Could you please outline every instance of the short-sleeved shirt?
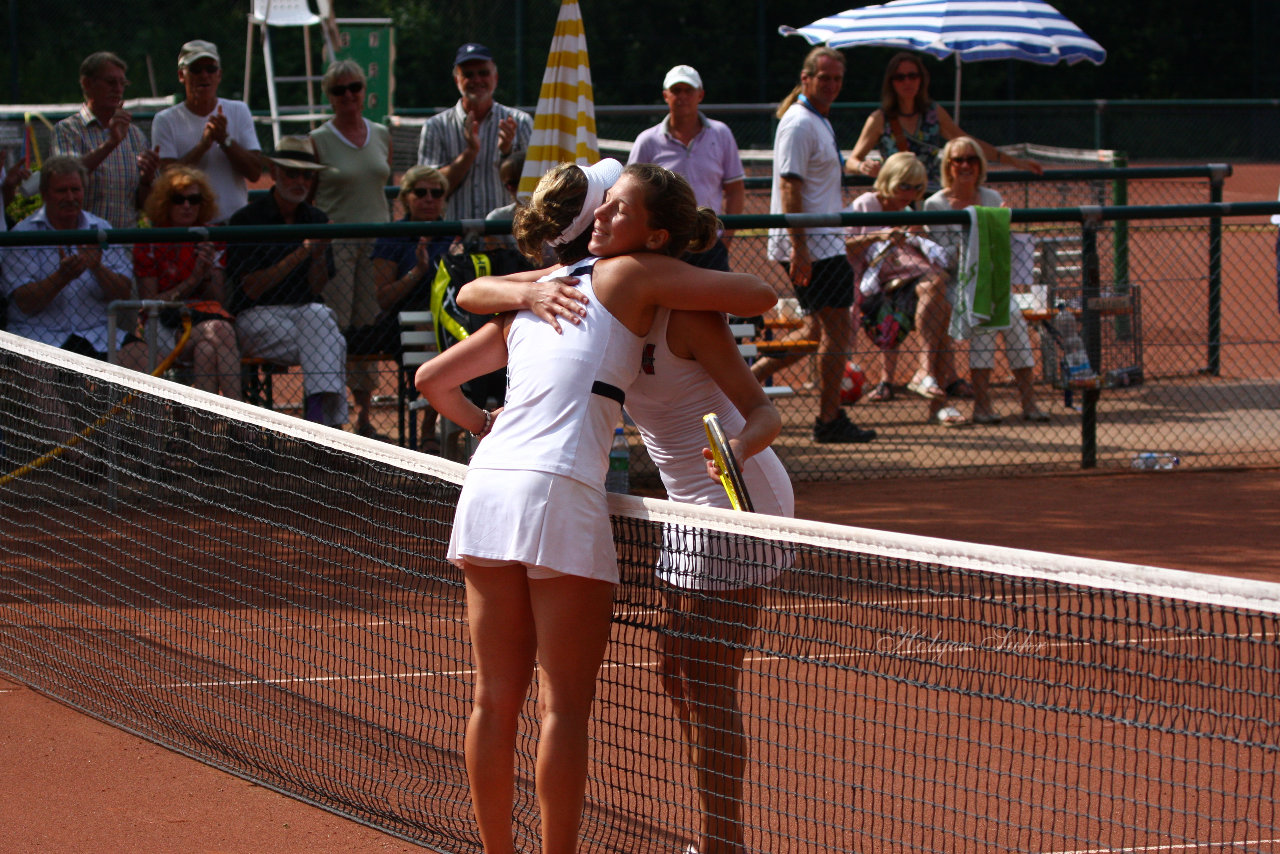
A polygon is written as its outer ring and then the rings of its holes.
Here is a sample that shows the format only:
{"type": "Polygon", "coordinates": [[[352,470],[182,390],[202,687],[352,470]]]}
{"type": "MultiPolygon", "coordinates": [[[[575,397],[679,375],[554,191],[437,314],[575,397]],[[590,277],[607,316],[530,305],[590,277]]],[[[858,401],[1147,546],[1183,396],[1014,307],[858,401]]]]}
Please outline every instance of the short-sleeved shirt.
{"type": "Polygon", "coordinates": [[[731,130],[725,123],[711,119],[699,112],[702,129],[687,146],[670,132],[670,116],[666,117],[661,123],[645,130],[638,136],[628,158],[628,163],[654,163],[682,175],[692,185],[698,205],[712,208],[718,214],[724,214],[724,185],[745,178],[737,144],[731,130]]]}
{"type": "MultiPolygon", "coordinates": [[[[503,157],[498,145],[498,127],[505,117],[516,119],[516,131],[510,155],[526,151],[532,132],[532,118],[526,113],[494,102],[479,128],[479,151],[467,174],[449,197],[449,218],[454,219],[483,219],[489,212],[510,202],[510,197],[500,178],[499,167],[503,157]]],[[[421,132],[418,153],[418,163],[438,168],[448,165],[466,149],[465,123],[467,115],[460,100],[454,107],[437,114],[426,121],[421,132]]]]}
{"type": "MultiPolygon", "coordinates": [[[[105,219],[115,228],[136,228],[138,221],[137,193],[140,185],[137,157],[149,149],[145,134],[135,125],[130,125],[125,138],[90,174],[84,197],[84,210],[105,219]]],[[[84,103],[78,112],[58,122],[54,127],[53,150],[55,154],[81,158],[102,145],[110,135],[108,127],[102,125],[84,103]]]]}
{"type": "MultiPolygon", "coordinates": [[[[135,244],[133,248],[133,269],[136,279],[155,278],[157,282],[157,291],[161,296],[191,276],[197,260],[197,243],[156,243],[152,244],[135,244]]],[[[225,245],[218,242],[216,248],[215,266],[226,268],[225,245]]]]}
{"type": "MultiPolygon", "coordinates": [[[[71,335],[81,335],[98,352],[107,352],[107,298],[94,274],[87,269],[61,290],[46,307],[29,316],[16,305],[11,296],[23,286],[45,278],[56,271],[61,259],[58,246],[25,246],[6,248],[3,260],[3,291],[9,298],[7,331],[52,346],[62,346],[71,335]]],[[[130,252],[122,244],[103,245],[102,264],[110,270],[127,277],[131,276],[130,252]]],[[[46,210],[43,206],[36,213],[17,224],[13,232],[55,230],[47,219],[46,210]]],[[[83,210],[75,229],[110,229],[110,222],[83,210]]]]}
{"type": "MultiPolygon", "coordinates": [[[[312,261],[310,257],[295,266],[282,280],[254,300],[243,293],[239,283],[245,275],[275,265],[303,244],[300,240],[264,243],[232,243],[228,245],[227,259],[229,286],[228,308],[235,315],[249,308],[268,305],[297,305],[323,301],[321,296],[312,290],[308,275],[312,261]]],[[[285,225],[285,220],[275,200],[274,192],[270,192],[233,213],[228,224],[234,226],[285,225]]],[[[294,225],[323,224],[330,220],[319,208],[303,203],[297,207],[294,225]]],[[[333,274],[332,251],[326,250],[329,272],[333,274]]]]}
{"type": "MultiPolygon", "coordinates": [[[[200,116],[191,111],[184,102],[157,113],[152,126],[152,144],[159,147],[160,159],[179,159],[197,146],[210,116],[200,116]]],[[[220,147],[214,145],[203,156],[196,166],[206,174],[217,198],[217,208],[211,222],[220,223],[248,202],[248,190],[245,178],[235,170],[228,156],[220,147]]],[[[219,98],[211,115],[221,108],[227,121],[227,137],[246,150],[259,151],[260,147],[249,108],[241,101],[219,98]]]]}
{"type": "Polygon", "coordinates": [[[391,221],[386,195],[386,187],[390,177],[389,155],[391,140],[390,133],[386,126],[366,120],[366,139],[362,146],[357,147],[344,137],[330,121],[310,133],[320,161],[329,168],[320,174],[314,199],[315,206],[326,212],[332,221],[338,223],[383,223],[391,221]]]}
{"type": "MultiPolygon", "coordinates": [[[[781,177],[788,176],[800,177],[803,213],[840,213],[843,207],[841,180],[843,168],[834,129],[826,118],[801,102],[796,102],[784,114],[775,133],[775,157],[770,206],[770,213],[782,214],[781,177]]],[[[845,254],[841,229],[837,227],[806,227],[806,239],[811,259],[818,260],[845,254]]],[[[775,261],[790,261],[791,239],[786,229],[769,229],[768,256],[775,261]]]]}

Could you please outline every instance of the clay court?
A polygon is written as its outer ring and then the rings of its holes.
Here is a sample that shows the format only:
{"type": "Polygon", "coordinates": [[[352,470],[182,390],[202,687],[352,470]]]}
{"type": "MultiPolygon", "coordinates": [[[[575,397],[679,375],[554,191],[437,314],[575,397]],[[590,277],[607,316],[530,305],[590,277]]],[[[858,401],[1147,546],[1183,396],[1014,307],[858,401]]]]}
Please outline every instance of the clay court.
{"type": "MultiPolygon", "coordinates": [[[[0,851],[199,852],[206,854],[414,851],[420,848],[198,763],[106,725],[11,682],[0,680],[0,783],[5,793],[0,851]]],[[[911,478],[798,483],[798,516],[832,523],[1280,582],[1280,528],[1270,523],[1267,507],[1280,506],[1280,470],[1266,469],[1084,474],[997,478],[911,478]]],[[[1228,200],[1271,199],[1280,169],[1243,167],[1236,178],[1248,177],[1249,189],[1228,189],[1228,200]]],[[[1272,271],[1240,263],[1233,273],[1261,294],[1274,298],[1272,271]]],[[[1071,440],[1071,425],[1062,422],[1056,426],[1071,440]]],[[[894,424],[894,409],[879,416],[894,424]]],[[[1273,381],[1259,390],[1274,395],[1273,381]]]]}

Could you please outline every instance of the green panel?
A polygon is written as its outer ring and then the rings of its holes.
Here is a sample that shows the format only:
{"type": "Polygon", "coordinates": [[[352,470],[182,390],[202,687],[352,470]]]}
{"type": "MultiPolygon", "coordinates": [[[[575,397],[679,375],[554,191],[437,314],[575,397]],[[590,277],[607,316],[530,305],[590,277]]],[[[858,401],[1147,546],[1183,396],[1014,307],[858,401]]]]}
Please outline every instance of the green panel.
{"type": "Polygon", "coordinates": [[[347,23],[339,19],[338,24],[340,35],[336,51],[337,59],[350,59],[360,64],[367,77],[367,89],[364,116],[372,121],[382,123],[393,112],[395,47],[394,42],[394,30],[389,21],[382,23],[347,23]]]}

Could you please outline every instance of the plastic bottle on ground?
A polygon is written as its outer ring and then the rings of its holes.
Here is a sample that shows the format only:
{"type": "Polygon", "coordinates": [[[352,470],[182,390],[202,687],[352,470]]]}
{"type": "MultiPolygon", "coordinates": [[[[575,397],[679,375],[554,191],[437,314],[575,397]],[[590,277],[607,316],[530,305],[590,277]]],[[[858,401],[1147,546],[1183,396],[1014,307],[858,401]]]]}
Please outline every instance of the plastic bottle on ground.
{"type": "Polygon", "coordinates": [[[629,493],[629,475],[630,447],[622,427],[616,428],[609,454],[609,466],[606,478],[606,490],[610,492],[629,493]]]}
{"type": "Polygon", "coordinates": [[[1135,454],[1131,461],[1131,467],[1136,470],[1171,470],[1179,466],[1180,460],[1175,454],[1159,452],[1144,452],[1135,454]]]}

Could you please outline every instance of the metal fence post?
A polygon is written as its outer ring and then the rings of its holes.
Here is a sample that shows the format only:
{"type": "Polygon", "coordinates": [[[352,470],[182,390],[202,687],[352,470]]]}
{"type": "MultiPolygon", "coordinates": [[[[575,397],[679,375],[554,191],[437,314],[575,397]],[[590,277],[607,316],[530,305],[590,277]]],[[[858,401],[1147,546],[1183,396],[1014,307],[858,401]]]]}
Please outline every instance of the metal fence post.
{"type": "MultiPolygon", "coordinates": [[[[1220,376],[1221,341],[1222,257],[1222,222],[1220,214],[1209,216],[1208,229],[1209,246],[1208,269],[1207,318],[1207,365],[1203,372],[1213,376],[1220,376]]],[[[1228,164],[1210,164],[1210,203],[1222,203],[1225,178],[1232,172],[1228,164]]]]}
{"type": "Polygon", "coordinates": [[[1095,301],[1100,293],[1100,269],[1097,239],[1097,231],[1102,220],[1101,209],[1092,207],[1082,207],[1082,291],[1081,295],[1082,335],[1090,363],[1099,374],[1097,382],[1083,389],[1081,395],[1082,414],[1081,425],[1081,467],[1087,469],[1097,467],[1097,409],[1102,381],[1102,346],[1098,312],[1095,301]]]}
{"type": "MultiPolygon", "coordinates": [[[[1127,220],[1117,219],[1113,227],[1113,293],[1118,296],[1129,294],[1129,232],[1127,220]]],[[[1123,175],[1127,165],[1127,156],[1121,152],[1116,153],[1114,165],[1120,174],[1113,182],[1113,205],[1120,207],[1128,205],[1128,179],[1123,175]]],[[[1118,341],[1126,341],[1132,337],[1132,324],[1130,315],[1119,315],[1113,319],[1115,333],[1118,341]]]]}

